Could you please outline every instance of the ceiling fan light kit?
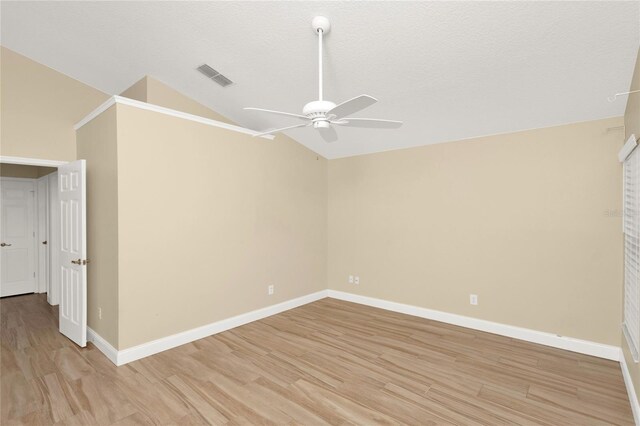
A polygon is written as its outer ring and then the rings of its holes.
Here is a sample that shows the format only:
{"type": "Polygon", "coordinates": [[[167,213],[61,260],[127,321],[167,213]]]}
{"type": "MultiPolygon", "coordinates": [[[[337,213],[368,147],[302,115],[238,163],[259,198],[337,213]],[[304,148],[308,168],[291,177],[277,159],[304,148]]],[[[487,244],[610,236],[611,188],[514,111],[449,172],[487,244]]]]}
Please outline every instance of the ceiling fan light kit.
{"type": "Polygon", "coordinates": [[[402,121],[387,120],[368,118],[353,118],[349,116],[377,102],[371,95],[361,95],[336,105],[335,103],[323,99],[323,38],[331,29],[330,21],[324,16],[315,16],[312,21],[312,27],[318,38],[318,62],[319,66],[318,79],[318,100],[307,103],[302,110],[302,114],[291,113],[252,107],[246,107],[245,110],[251,110],[292,117],[304,120],[307,123],[266,131],[253,136],[259,136],[276,133],[295,128],[312,127],[318,130],[322,138],[327,142],[337,141],[337,134],[332,125],[336,125],[348,127],[362,127],[384,129],[397,128],[402,125],[402,121]]]}

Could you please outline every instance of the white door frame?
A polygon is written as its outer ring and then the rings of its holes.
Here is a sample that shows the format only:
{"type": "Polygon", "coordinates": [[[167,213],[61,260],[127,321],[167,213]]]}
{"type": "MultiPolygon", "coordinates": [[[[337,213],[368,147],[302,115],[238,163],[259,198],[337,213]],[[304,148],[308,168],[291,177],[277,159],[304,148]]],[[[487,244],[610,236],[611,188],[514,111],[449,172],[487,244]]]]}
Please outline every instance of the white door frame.
{"type": "Polygon", "coordinates": [[[21,165],[40,166],[47,167],[57,167],[68,163],[68,161],[51,160],[30,158],[23,157],[7,156],[0,156],[0,163],[12,164],[21,165]]]}
{"type": "MultiPolygon", "coordinates": [[[[22,165],[50,167],[58,167],[68,163],[68,161],[53,160],[33,158],[10,156],[0,156],[0,163],[22,165]]],[[[57,305],[59,302],[59,295],[60,293],[59,288],[55,289],[50,287],[48,295],[48,302],[53,305],[57,305]]],[[[52,254],[51,256],[50,267],[53,267],[57,261],[57,256],[52,254]]],[[[52,280],[49,285],[57,284],[59,287],[59,282],[52,280]]],[[[51,212],[53,219],[56,219],[55,211],[51,212]]],[[[55,237],[51,239],[55,241],[55,237]]],[[[55,250],[49,250],[52,252],[55,250]]]]}
{"type": "MultiPolygon", "coordinates": [[[[10,156],[0,156],[0,164],[10,164],[47,167],[58,167],[68,163],[68,161],[53,160],[33,158],[10,156]]],[[[60,284],[55,280],[50,280],[50,287],[47,290],[47,298],[49,303],[56,306],[59,302],[59,289],[52,289],[51,284],[60,284]]],[[[49,265],[50,269],[57,259],[57,256],[51,254],[49,265]]],[[[36,256],[39,256],[38,243],[36,246],[36,256]]],[[[39,179],[32,179],[36,182],[39,179]]],[[[36,261],[39,263],[38,257],[36,261]]],[[[48,247],[51,247],[50,243],[48,247]]]]}
{"type": "Polygon", "coordinates": [[[3,186],[8,182],[27,183],[31,184],[30,196],[28,203],[30,207],[28,220],[29,224],[29,233],[33,233],[30,244],[32,254],[29,260],[29,266],[33,271],[33,280],[34,284],[33,289],[35,294],[39,292],[39,273],[38,269],[39,265],[38,246],[36,240],[37,240],[38,216],[37,179],[32,178],[4,177],[0,177],[0,185],[3,186]]]}
{"type": "Polygon", "coordinates": [[[36,215],[37,219],[36,232],[37,237],[36,240],[37,264],[37,293],[49,293],[50,258],[49,251],[49,235],[50,231],[49,218],[50,207],[49,202],[49,179],[47,175],[34,179],[36,187],[36,215]]]}
{"type": "Polygon", "coordinates": [[[50,305],[58,305],[60,301],[60,277],[58,273],[59,261],[59,251],[52,248],[57,248],[59,243],[60,225],[58,203],[59,203],[58,190],[58,172],[47,175],[49,182],[49,203],[50,207],[49,218],[50,219],[49,226],[50,233],[48,242],[49,252],[49,264],[51,273],[49,279],[49,290],[47,294],[47,300],[50,305]],[[55,264],[55,270],[53,267],[55,264]]]}

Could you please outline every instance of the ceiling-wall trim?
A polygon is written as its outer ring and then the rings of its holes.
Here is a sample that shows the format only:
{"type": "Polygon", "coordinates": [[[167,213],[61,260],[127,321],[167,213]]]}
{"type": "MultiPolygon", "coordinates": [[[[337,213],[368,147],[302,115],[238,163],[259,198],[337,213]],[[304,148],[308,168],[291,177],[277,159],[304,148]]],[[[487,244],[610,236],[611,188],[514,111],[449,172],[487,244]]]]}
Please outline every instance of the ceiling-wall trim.
{"type": "MultiPolygon", "coordinates": [[[[79,129],[115,104],[120,104],[151,111],[179,118],[233,131],[254,136],[258,135],[259,132],[249,129],[215,120],[160,106],[116,95],[110,98],[74,125],[74,131],[79,129]]],[[[259,137],[270,140],[274,139],[274,135],[265,135],[259,137]]]]}

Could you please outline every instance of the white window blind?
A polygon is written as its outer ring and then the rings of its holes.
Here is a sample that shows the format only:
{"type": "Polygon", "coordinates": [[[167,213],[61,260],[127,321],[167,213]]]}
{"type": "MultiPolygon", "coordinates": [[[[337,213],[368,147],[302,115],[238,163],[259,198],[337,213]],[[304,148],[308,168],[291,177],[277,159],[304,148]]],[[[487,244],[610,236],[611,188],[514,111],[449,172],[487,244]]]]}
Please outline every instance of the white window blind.
{"type": "Polygon", "coordinates": [[[634,360],[638,363],[640,351],[640,149],[635,149],[626,159],[623,166],[624,188],[623,224],[624,236],[624,321],[623,329],[634,360]]]}

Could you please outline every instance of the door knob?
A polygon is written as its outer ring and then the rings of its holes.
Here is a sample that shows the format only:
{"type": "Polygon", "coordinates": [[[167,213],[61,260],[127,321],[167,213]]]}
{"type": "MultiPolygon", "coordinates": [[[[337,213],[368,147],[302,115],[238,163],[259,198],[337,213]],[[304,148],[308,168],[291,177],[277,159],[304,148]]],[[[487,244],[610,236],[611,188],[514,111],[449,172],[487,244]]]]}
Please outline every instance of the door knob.
{"type": "Polygon", "coordinates": [[[43,241],[42,243],[43,245],[47,245],[47,241],[43,241]]]}
{"type": "Polygon", "coordinates": [[[13,244],[9,244],[2,242],[4,243],[0,243],[0,247],[3,247],[10,246],[13,244]]]}
{"type": "Polygon", "coordinates": [[[74,264],[80,265],[82,264],[82,260],[80,259],[76,259],[78,260],[71,260],[71,263],[74,264]]]}

